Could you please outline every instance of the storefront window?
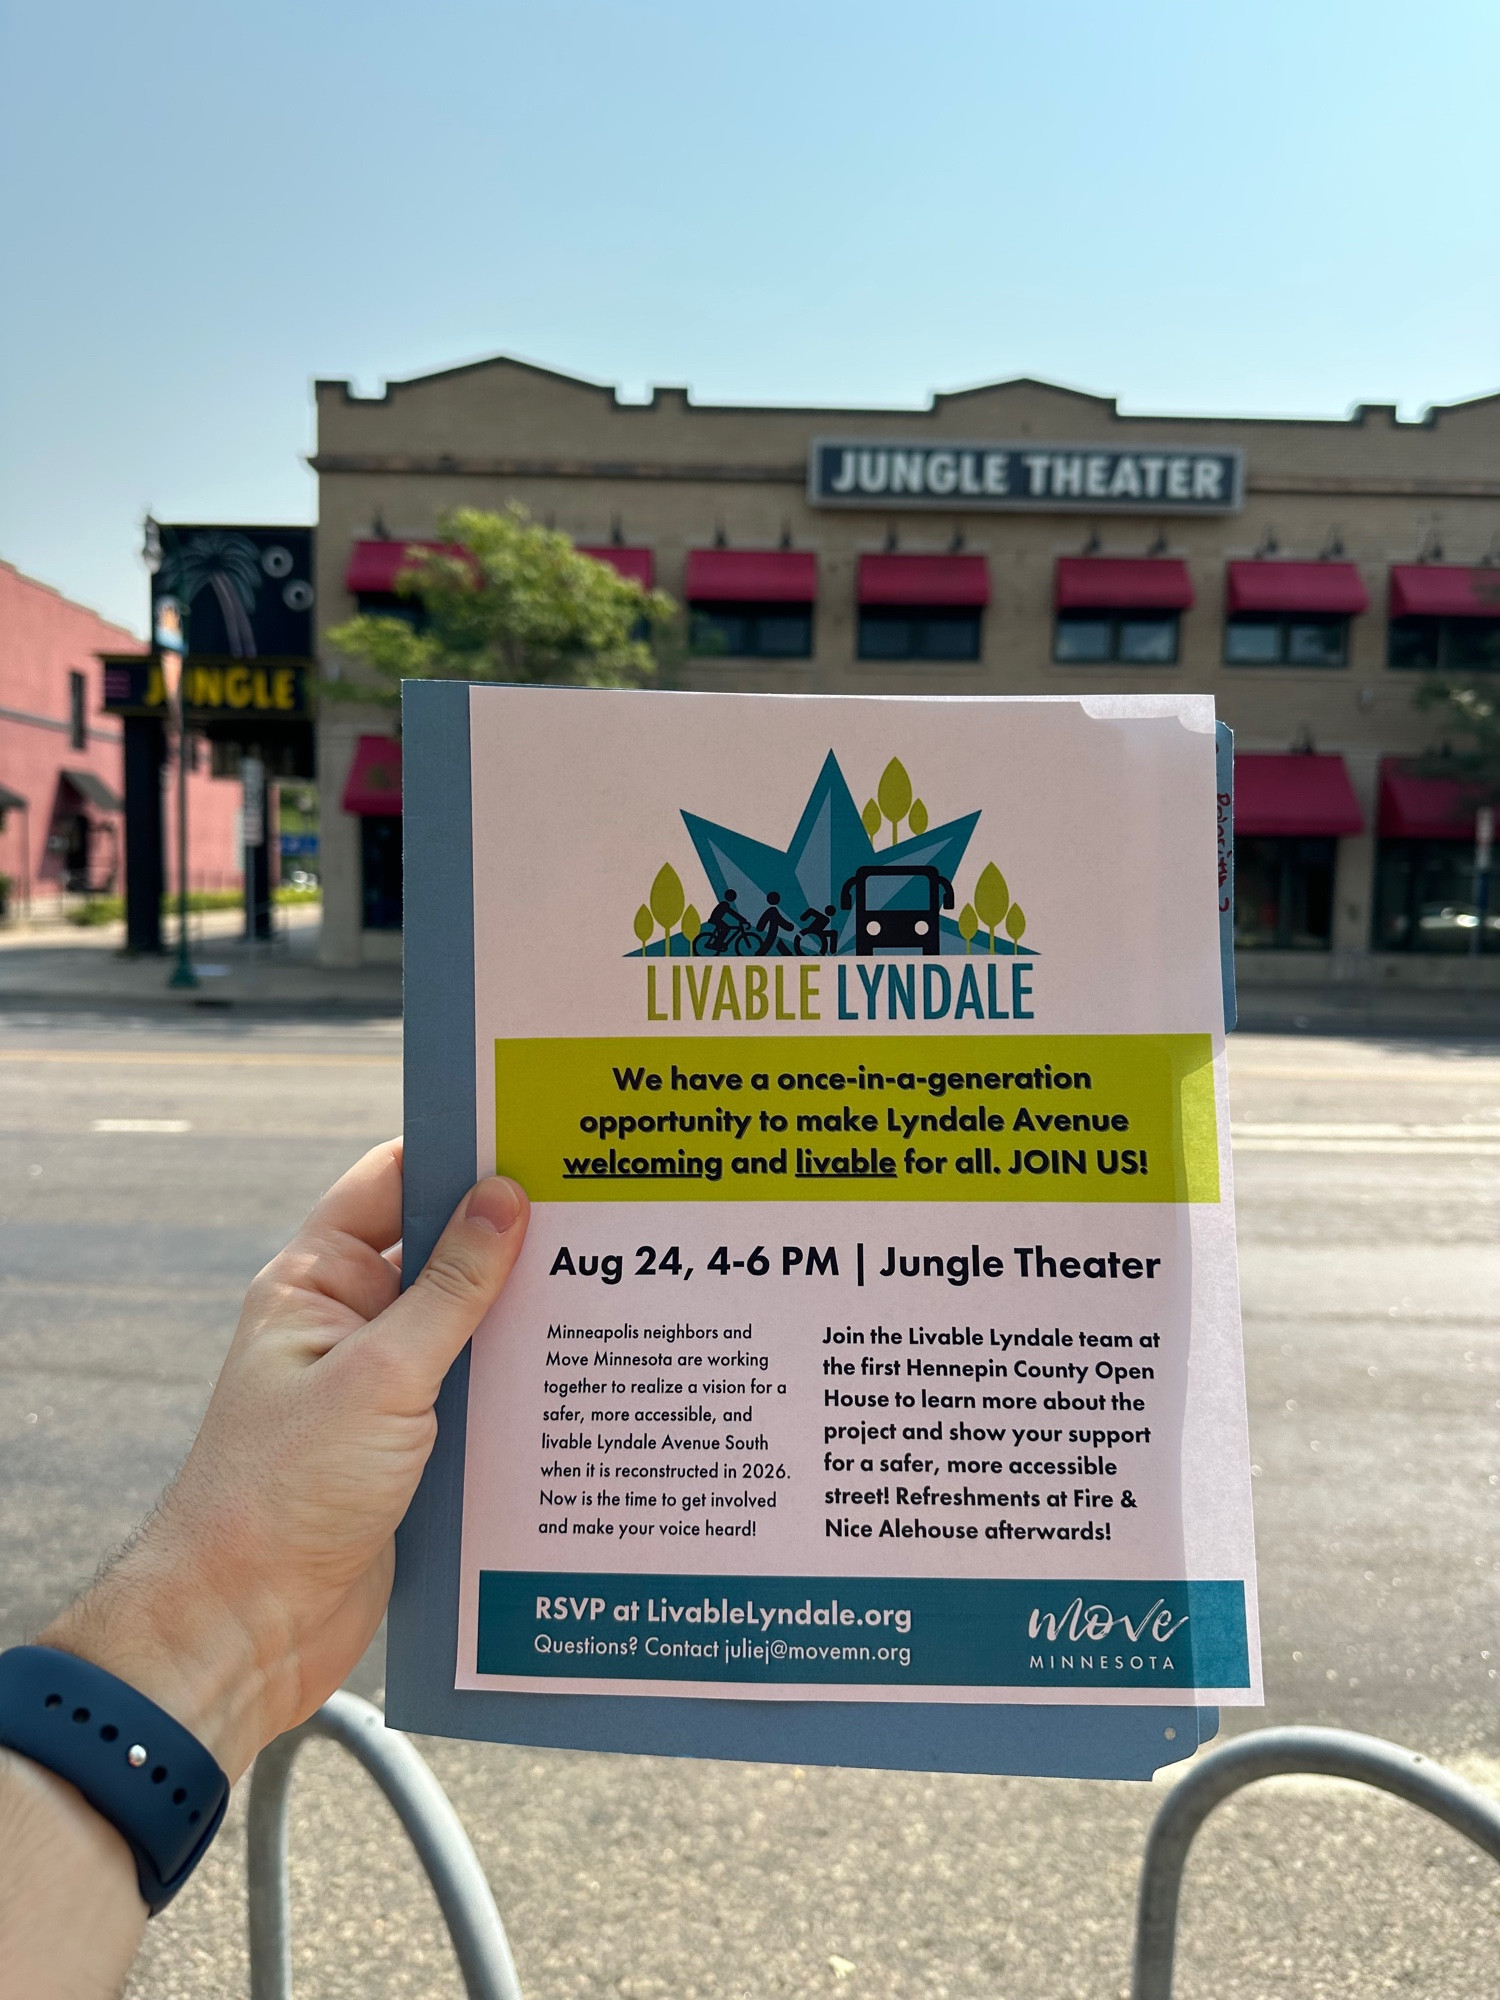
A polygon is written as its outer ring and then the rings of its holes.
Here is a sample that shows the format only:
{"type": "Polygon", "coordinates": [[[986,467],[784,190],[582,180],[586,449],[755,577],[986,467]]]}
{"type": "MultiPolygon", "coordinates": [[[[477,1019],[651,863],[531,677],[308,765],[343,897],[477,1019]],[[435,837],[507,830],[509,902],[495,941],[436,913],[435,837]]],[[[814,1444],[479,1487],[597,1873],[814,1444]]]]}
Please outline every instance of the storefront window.
{"type": "Polygon", "coordinates": [[[362,906],[363,927],[368,930],[398,930],[402,924],[402,818],[398,815],[368,815],[361,818],[362,906]]]}
{"type": "Polygon", "coordinates": [[[1331,838],[1241,837],[1235,845],[1235,942],[1238,949],[1328,950],[1331,945],[1336,842],[1331,838]]]}
{"type": "Polygon", "coordinates": [[[1174,664],[1178,656],[1178,613],[1157,614],[1092,612],[1088,613],[1060,613],[1056,620],[1053,659],[1060,664],[1096,664],[1117,663],[1139,665],[1174,664]]]}
{"type": "Polygon", "coordinates": [[[1348,618],[1343,616],[1295,617],[1262,614],[1234,616],[1226,622],[1224,656],[1226,663],[1240,665],[1272,665],[1343,666],[1347,660],[1348,618]]]}
{"type": "Polygon", "coordinates": [[[1389,627],[1389,666],[1394,669],[1453,672],[1500,670],[1500,619],[1412,617],[1392,620],[1389,627]]]}
{"type": "MultiPolygon", "coordinates": [[[[1474,847],[1468,840],[1383,840],[1379,846],[1376,881],[1375,948],[1381,950],[1460,955],[1470,953],[1481,925],[1475,896],[1474,847]]],[[[1482,925],[1481,949],[1486,953],[1500,952],[1500,897],[1490,891],[1482,925]]]]}
{"type": "Polygon", "coordinates": [[[858,630],[858,659],[872,661],[976,661],[980,656],[980,610],[964,608],[881,607],[860,610],[858,630]]]}

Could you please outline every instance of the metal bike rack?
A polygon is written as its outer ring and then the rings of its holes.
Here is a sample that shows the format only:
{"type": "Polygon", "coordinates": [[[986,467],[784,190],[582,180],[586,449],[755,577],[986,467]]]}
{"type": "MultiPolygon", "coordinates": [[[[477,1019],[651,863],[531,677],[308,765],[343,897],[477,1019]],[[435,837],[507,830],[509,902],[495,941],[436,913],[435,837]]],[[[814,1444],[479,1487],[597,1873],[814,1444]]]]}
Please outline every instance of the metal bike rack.
{"type": "Polygon", "coordinates": [[[303,1745],[315,1736],[338,1742],[364,1766],[394,1808],[431,1883],[447,1925],[469,2000],[522,2000],[506,1934],[483,1870],[454,1808],[428,1765],[402,1733],[388,1729],[378,1709],[347,1692],[338,1692],[304,1724],[274,1741],[255,1760],[248,1807],[248,1900],[251,2000],[292,2000],[287,1868],[287,1800],[293,1763],[303,1745]]]}
{"type": "Polygon", "coordinates": [[[1165,1801],[1148,1836],[1140,1880],[1132,2000],[1171,2000],[1180,1889],[1190,1845],[1211,1810],[1247,1784],[1276,1775],[1313,1774],[1352,1780],[1393,1794],[1439,1818],[1500,1863],[1500,1806],[1441,1766],[1397,1745],[1358,1733],[1314,1728],[1282,1728],[1249,1733],[1208,1754],[1185,1773],[1165,1801]]]}
{"type": "MultiPolygon", "coordinates": [[[[255,1761],[248,1810],[248,1888],[251,2000],[292,2000],[287,1877],[287,1800],[293,1763],[302,1745],[316,1735],[338,1742],[359,1760],[393,1806],[438,1897],[469,2000],[522,2000],[503,1924],[482,1869],[455,1810],[428,1766],[405,1736],[387,1728],[377,1708],[341,1691],[304,1724],[273,1742],[255,1761]]],[[[1249,1784],[1274,1776],[1310,1774],[1352,1780],[1395,1795],[1441,1820],[1500,1863],[1500,1805],[1440,1765],[1385,1740],[1340,1730],[1285,1728],[1248,1733],[1197,1761],[1173,1787],[1149,1831],[1140,1880],[1131,2000],[1171,2000],[1178,1914],[1183,1876],[1193,1840],[1215,1806],[1249,1784]]]]}

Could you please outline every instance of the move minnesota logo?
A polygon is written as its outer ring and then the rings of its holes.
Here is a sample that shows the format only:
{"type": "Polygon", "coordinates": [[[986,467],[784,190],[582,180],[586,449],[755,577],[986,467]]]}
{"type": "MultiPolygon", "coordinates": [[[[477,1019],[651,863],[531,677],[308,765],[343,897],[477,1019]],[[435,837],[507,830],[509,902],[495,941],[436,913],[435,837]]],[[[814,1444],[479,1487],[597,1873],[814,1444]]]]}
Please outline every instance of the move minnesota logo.
{"type": "Polygon", "coordinates": [[[983,863],[955,916],[956,884],[981,814],[977,810],[935,827],[901,760],[892,757],[860,812],[834,753],[830,751],[785,850],[685,811],[681,815],[712,893],[707,917],[691,902],[673,865],[663,864],[633,919],[638,948],[627,956],[751,958],[886,954],[1035,956],[1034,946],[1023,943],[1029,920],[993,859],[983,863]],[[889,827],[887,844],[876,844],[889,827]]]}

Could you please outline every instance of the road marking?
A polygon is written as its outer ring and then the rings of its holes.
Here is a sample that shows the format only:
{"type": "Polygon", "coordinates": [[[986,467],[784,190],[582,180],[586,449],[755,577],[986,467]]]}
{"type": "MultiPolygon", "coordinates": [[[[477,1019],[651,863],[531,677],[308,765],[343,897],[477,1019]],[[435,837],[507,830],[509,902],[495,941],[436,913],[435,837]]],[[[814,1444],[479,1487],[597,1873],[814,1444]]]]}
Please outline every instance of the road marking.
{"type": "Polygon", "coordinates": [[[92,1131],[96,1133],[167,1134],[181,1134],[191,1130],[191,1122],[185,1119],[109,1118],[99,1118],[92,1121],[92,1131]]]}
{"type": "Polygon", "coordinates": [[[176,1066],[181,1065],[307,1067],[377,1066],[400,1068],[400,1055],[321,1054],[244,1052],[216,1053],[185,1051],[160,1054],[128,1051],[76,1051],[0,1049],[0,1063],[32,1064],[37,1063],[176,1066]]]}
{"type": "Polygon", "coordinates": [[[1433,1083],[1453,1085],[1476,1084],[1492,1089],[1500,1075],[1500,1065],[1494,1057],[1463,1058],[1446,1067],[1409,1067],[1398,1056],[1385,1063],[1363,1067],[1324,1067],[1261,1066],[1235,1053],[1232,1048],[1229,1053],[1231,1078],[1241,1083],[1263,1079],[1312,1082],[1341,1081],[1384,1084],[1433,1083]]]}
{"type": "Polygon", "coordinates": [[[1231,1133],[1238,1140],[1268,1139],[1327,1140],[1442,1140],[1457,1139],[1500,1140],[1500,1123],[1296,1122],[1257,1122],[1234,1122],[1231,1133]]]}

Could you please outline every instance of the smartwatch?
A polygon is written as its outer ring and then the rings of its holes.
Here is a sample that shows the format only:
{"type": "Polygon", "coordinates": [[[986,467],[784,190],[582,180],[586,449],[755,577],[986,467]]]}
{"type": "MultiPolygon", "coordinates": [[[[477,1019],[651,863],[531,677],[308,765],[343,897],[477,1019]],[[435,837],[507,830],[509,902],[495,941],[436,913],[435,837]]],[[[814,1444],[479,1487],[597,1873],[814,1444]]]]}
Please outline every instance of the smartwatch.
{"type": "Polygon", "coordinates": [[[168,1905],[207,1851],[223,1819],[231,1789],[227,1777],[209,1751],[180,1723],[126,1682],[83,1658],[47,1647],[23,1646],[0,1653],[0,1743],[69,1782],[122,1836],[134,1856],[140,1893],[153,1917],[168,1905]]]}

